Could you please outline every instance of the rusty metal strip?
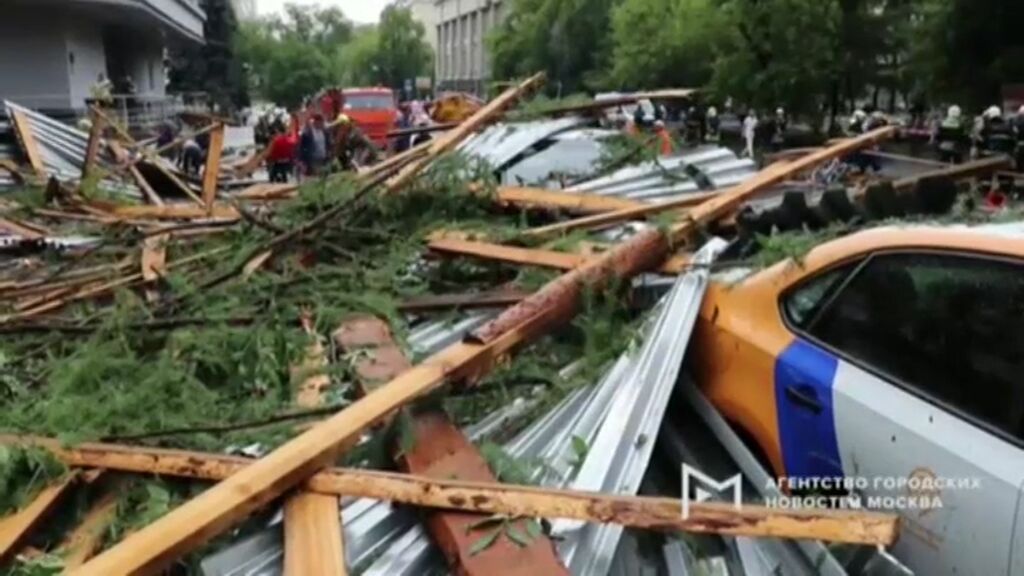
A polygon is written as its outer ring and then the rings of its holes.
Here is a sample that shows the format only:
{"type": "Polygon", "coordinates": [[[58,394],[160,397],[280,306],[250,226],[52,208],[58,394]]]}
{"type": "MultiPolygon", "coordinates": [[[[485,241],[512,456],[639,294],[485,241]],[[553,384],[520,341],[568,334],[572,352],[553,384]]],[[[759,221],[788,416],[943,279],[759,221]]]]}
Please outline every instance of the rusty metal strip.
{"type": "MultiPolygon", "coordinates": [[[[727,504],[690,502],[690,518],[683,520],[681,499],[619,495],[478,482],[363,470],[332,468],[315,473],[301,486],[315,493],[390,501],[424,507],[520,517],[559,518],[616,524],[643,529],[822,540],[875,545],[891,545],[897,539],[899,521],[897,515],[873,512],[838,510],[782,510],[746,504],[740,511],[727,504]]],[[[33,445],[47,448],[69,466],[97,468],[216,481],[227,479],[256,465],[260,461],[226,455],[106,444],[87,443],[71,448],[54,439],[0,436],[0,443],[33,445]]],[[[125,573],[115,569],[108,574],[125,573]]]]}
{"type": "MultiPolygon", "coordinates": [[[[473,529],[483,516],[461,512],[433,512],[426,517],[427,528],[434,541],[438,544],[456,573],[465,576],[490,576],[494,574],[509,576],[568,575],[568,571],[560,561],[550,539],[543,535],[531,537],[525,519],[511,520],[507,526],[489,526],[473,529]],[[491,538],[496,529],[497,535],[490,546],[480,551],[473,549],[482,538],[491,538]],[[509,530],[525,541],[517,543],[508,536],[509,530]]],[[[413,423],[416,444],[401,456],[402,466],[409,472],[431,478],[444,478],[489,483],[497,481],[484,458],[444,414],[430,413],[416,416],[413,423]]]]}
{"type": "Polygon", "coordinates": [[[394,342],[389,325],[377,317],[366,315],[361,315],[347,319],[332,336],[337,347],[346,352],[356,354],[354,366],[361,395],[367,395],[408,369],[412,366],[399,346],[394,342]]]}

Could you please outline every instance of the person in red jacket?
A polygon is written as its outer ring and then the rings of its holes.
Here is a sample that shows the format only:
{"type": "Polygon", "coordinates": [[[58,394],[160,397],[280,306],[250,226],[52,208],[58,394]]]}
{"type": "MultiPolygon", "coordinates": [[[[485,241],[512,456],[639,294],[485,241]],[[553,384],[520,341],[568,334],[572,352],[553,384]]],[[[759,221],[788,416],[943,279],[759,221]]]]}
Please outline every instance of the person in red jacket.
{"type": "Polygon", "coordinates": [[[663,121],[655,121],[654,129],[656,137],[658,143],[659,153],[662,156],[671,156],[675,150],[675,145],[663,121]]]}
{"type": "Polygon", "coordinates": [[[271,182],[287,183],[294,171],[298,139],[293,131],[288,131],[282,126],[276,126],[275,133],[271,140],[267,158],[271,182]]]}

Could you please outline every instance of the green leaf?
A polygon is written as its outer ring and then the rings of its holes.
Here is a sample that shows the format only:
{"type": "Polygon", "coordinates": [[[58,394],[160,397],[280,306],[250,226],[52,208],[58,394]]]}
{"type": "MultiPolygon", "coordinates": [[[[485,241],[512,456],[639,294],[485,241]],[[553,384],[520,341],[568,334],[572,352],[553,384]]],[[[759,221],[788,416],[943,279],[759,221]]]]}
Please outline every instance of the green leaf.
{"type": "Polygon", "coordinates": [[[501,529],[496,529],[474,542],[469,549],[469,553],[471,557],[479,554],[493,545],[501,532],[501,529]]]}
{"type": "Polygon", "coordinates": [[[541,538],[543,534],[543,529],[539,521],[533,518],[531,518],[526,521],[526,528],[527,532],[531,538],[536,539],[541,538]]]}
{"type": "Polygon", "coordinates": [[[496,514],[475,522],[467,527],[466,531],[467,533],[505,522],[508,518],[504,515],[496,514]]]}
{"type": "Polygon", "coordinates": [[[510,524],[506,528],[506,534],[512,542],[522,548],[528,547],[532,543],[532,539],[520,531],[514,525],[510,524]]]}
{"type": "Polygon", "coordinates": [[[589,451],[589,447],[586,441],[578,435],[573,435],[571,441],[571,445],[578,461],[582,462],[587,456],[589,451]]]}

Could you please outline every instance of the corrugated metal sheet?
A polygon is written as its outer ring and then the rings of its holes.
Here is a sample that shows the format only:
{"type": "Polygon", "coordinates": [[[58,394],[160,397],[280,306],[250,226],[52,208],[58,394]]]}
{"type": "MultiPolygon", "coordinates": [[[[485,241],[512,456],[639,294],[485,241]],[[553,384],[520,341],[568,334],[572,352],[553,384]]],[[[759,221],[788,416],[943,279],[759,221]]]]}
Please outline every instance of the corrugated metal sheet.
{"type": "Polygon", "coordinates": [[[530,122],[495,124],[464,142],[458,149],[463,153],[484,159],[497,170],[505,168],[507,164],[524,152],[538,143],[559,133],[586,124],[588,120],[577,117],[569,117],[553,120],[542,120],[530,122]]]}
{"type": "MultiPolygon", "coordinates": [[[[695,256],[696,263],[705,265],[680,276],[659,310],[653,329],[636,355],[633,364],[611,403],[611,407],[572,487],[578,490],[625,494],[636,494],[648,466],[667,405],[678,376],[686,349],[708,281],[710,265],[726,246],[725,241],[714,239],[703,247],[695,256]]],[[[622,526],[560,521],[555,524],[554,533],[564,538],[558,549],[573,575],[603,576],[607,574],[623,531],[622,526]]]]}
{"type": "Polygon", "coordinates": [[[566,131],[549,138],[550,145],[509,166],[502,175],[503,183],[509,185],[527,185],[546,186],[554,183],[550,181],[553,175],[569,175],[575,177],[584,177],[594,173],[604,151],[602,140],[618,133],[617,131],[586,128],[566,131]]]}

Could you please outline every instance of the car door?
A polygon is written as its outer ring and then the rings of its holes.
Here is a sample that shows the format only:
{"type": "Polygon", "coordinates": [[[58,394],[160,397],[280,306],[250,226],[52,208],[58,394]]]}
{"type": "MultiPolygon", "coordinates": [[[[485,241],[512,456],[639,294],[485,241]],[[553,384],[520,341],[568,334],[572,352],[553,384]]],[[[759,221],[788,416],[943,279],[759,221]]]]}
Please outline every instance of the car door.
{"type": "Polygon", "coordinates": [[[902,533],[893,553],[921,575],[1008,574],[1024,467],[1021,434],[1024,421],[1024,271],[1020,262],[971,254],[912,252],[872,255],[806,317],[795,319],[784,304],[787,320],[800,339],[779,360],[777,387],[781,385],[780,429],[803,429],[815,438],[783,448],[804,451],[784,458],[811,476],[831,473],[837,459],[842,473],[856,483],[866,505],[900,514],[902,533]]]}

